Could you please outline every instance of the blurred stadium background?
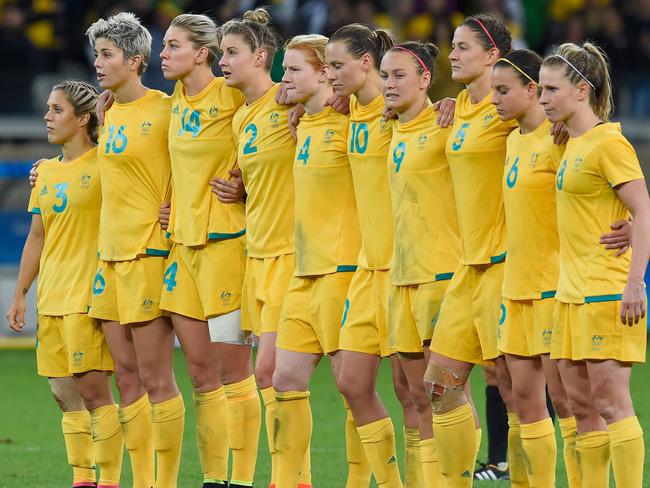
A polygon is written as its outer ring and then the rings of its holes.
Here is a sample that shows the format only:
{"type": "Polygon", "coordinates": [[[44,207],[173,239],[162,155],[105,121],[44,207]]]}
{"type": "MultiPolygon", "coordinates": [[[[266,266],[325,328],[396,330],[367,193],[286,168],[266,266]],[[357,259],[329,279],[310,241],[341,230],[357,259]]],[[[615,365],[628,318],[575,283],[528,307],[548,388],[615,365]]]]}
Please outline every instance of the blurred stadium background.
{"type": "MultiPolygon", "coordinates": [[[[516,48],[527,47],[544,54],[551,46],[565,41],[580,42],[586,39],[595,40],[608,52],[611,61],[615,91],[616,119],[622,121],[624,133],[633,143],[646,170],[650,159],[650,0],[331,0],[270,0],[264,3],[253,0],[130,0],[0,0],[0,58],[3,62],[0,80],[0,270],[0,310],[5,313],[13,295],[18,264],[23,242],[29,228],[29,216],[25,211],[29,193],[26,176],[33,160],[56,155],[57,148],[47,145],[42,117],[51,86],[64,79],[76,78],[93,81],[92,54],[84,35],[86,28],[99,17],[126,10],[135,12],[150,30],[154,40],[152,59],[144,80],[148,86],[170,92],[173,85],[163,79],[158,55],[165,30],[174,16],[182,12],[206,13],[220,23],[262,4],[270,9],[276,28],[284,39],[296,34],[310,32],[328,34],[346,23],[359,22],[390,29],[401,39],[433,40],[441,49],[436,82],[431,91],[432,100],[455,95],[462,87],[451,80],[447,56],[453,31],[466,15],[479,12],[496,12],[509,23],[516,48]]],[[[32,288],[27,332],[35,331],[35,302],[32,288]]],[[[11,345],[21,344],[6,327],[0,328],[0,340],[11,345]]],[[[276,62],[273,76],[278,80],[282,73],[276,62]]],[[[26,338],[25,345],[33,344],[33,338],[26,338]]]]}

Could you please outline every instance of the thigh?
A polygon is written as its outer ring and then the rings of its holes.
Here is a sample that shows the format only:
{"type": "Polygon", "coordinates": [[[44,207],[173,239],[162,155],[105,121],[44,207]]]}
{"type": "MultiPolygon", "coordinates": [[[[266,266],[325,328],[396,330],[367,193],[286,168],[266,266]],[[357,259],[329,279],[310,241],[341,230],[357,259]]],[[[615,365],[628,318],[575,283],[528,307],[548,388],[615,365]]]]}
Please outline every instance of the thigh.
{"type": "Polygon", "coordinates": [[[525,399],[540,400],[544,405],[546,404],[545,395],[546,378],[545,377],[541,357],[525,357],[506,354],[505,358],[512,383],[512,389],[517,398],[521,397],[525,399]]]}
{"type": "Polygon", "coordinates": [[[192,364],[208,366],[214,367],[215,361],[214,352],[210,340],[210,336],[207,322],[190,318],[179,314],[171,314],[171,320],[175,333],[183,350],[187,362],[192,364]]]}
{"type": "Polygon", "coordinates": [[[63,316],[53,316],[39,315],[37,323],[37,345],[36,349],[37,369],[39,375],[49,377],[66,377],[70,375],[67,358],[68,354],[62,334],[63,320],[63,316]]]}
{"type": "Polygon", "coordinates": [[[145,324],[135,324],[130,326],[135,349],[138,367],[142,375],[160,377],[164,377],[172,375],[173,352],[175,340],[174,330],[169,319],[165,317],[160,317],[145,324]]]}
{"type": "Polygon", "coordinates": [[[160,302],[160,308],[166,311],[199,320],[203,320],[206,316],[201,304],[195,279],[188,265],[187,258],[188,247],[176,243],[173,246],[168,257],[165,262],[165,270],[163,275],[162,288],[160,302]]]}
{"type": "Polygon", "coordinates": [[[121,326],[118,322],[110,321],[102,321],[102,327],[107,344],[115,365],[116,371],[123,370],[137,372],[137,366],[136,353],[130,326],[121,326]]]}
{"type": "Polygon", "coordinates": [[[488,266],[480,271],[475,271],[474,301],[475,305],[475,312],[474,323],[479,337],[483,360],[490,360],[498,357],[497,340],[497,334],[501,316],[501,299],[504,267],[504,263],[496,263],[488,266]]]}
{"type": "Polygon", "coordinates": [[[250,345],[232,344],[217,342],[213,342],[212,346],[215,352],[220,379],[223,384],[230,384],[242,381],[253,374],[252,365],[252,349],[250,345]]]}
{"type": "Polygon", "coordinates": [[[260,388],[266,388],[272,386],[272,376],[275,368],[276,352],[276,341],[277,333],[270,332],[266,333],[263,333],[259,338],[257,349],[257,353],[255,357],[255,373],[257,382],[260,388]]]}
{"type": "Polygon", "coordinates": [[[336,359],[339,363],[336,378],[337,383],[340,387],[339,390],[353,391],[365,395],[373,395],[375,392],[376,379],[381,361],[381,356],[358,352],[348,351],[340,351],[336,353],[336,359]]]}
{"type": "Polygon", "coordinates": [[[413,393],[420,393],[425,391],[424,377],[427,368],[427,364],[423,354],[421,355],[402,355],[398,353],[399,360],[409,385],[409,390],[413,393]]]}

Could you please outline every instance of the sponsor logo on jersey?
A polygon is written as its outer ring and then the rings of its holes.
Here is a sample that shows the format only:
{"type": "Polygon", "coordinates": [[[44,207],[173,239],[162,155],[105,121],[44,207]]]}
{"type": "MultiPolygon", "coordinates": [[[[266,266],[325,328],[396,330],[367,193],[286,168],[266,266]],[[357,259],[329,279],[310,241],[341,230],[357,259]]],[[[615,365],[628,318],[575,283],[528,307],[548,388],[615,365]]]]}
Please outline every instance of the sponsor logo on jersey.
{"type": "Polygon", "coordinates": [[[270,126],[273,128],[278,128],[279,126],[279,120],[280,114],[275,111],[270,114],[269,119],[270,126]]]}
{"type": "Polygon", "coordinates": [[[91,175],[85,174],[84,173],[81,177],[81,181],[80,185],[82,189],[88,189],[90,185],[91,179],[91,175]]]}
{"type": "Polygon", "coordinates": [[[219,111],[218,107],[214,106],[211,106],[208,111],[208,114],[210,118],[217,118],[219,111]]]}
{"type": "Polygon", "coordinates": [[[44,185],[40,193],[40,196],[43,196],[48,194],[48,189],[46,185],[44,185]]]}

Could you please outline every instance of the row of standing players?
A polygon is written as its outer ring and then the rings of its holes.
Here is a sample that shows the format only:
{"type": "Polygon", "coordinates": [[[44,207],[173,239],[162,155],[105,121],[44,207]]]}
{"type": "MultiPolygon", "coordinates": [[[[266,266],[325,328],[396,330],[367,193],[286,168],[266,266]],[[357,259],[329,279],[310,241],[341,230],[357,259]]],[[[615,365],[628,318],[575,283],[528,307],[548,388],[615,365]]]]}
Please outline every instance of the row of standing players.
{"type": "MultiPolygon", "coordinates": [[[[179,81],[171,98],[140,84],[150,52],[151,37],[132,14],[119,14],[88,29],[100,85],[115,97],[100,134],[90,109],[98,95],[89,85],[71,81],[54,87],[46,116],[49,140],[62,145],[64,156],[42,163],[30,203],[33,222],[21,264],[17,297],[7,317],[16,330],[24,319],[24,296],[40,267],[38,373],[50,377],[55,396],[72,398],[70,382],[87,408],[64,408],[63,426],[71,465],[87,466],[92,451],[102,487],[119,485],[122,443],[129,450],[136,487],[176,487],[185,410],[170,367],[174,334],[180,339],[194,388],[198,447],[205,487],[226,486],[229,448],[234,458],[230,486],[252,486],[261,416],[257,385],[262,391],[272,464],[272,487],[311,486],[309,379],[322,354],[329,354],[336,382],[347,403],[346,442],[350,486],[367,486],[372,473],[380,486],[403,486],[396,462],[394,426],[374,388],[379,359],[390,355],[405,420],[405,486],[470,486],[480,431],[466,385],[473,364],[495,362],[501,391],[509,410],[509,458],[513,486],[555,486],[556,444],[543,393],[547,382],[560,419],[569,486],[607,486],[610,452],[618,486],[641,486],[644,441],[629,396],[630,365],[645,358],[645,295],[642,279],[648,257],[648,198],[637,158],[616,124],[608,123],[611,96],[606,61],[593,45],[564,45],[544,61],[530,51],[510,51],[510,33],[490,16],[470,17],[455,31],[451,55],[453,78],[468,87],[457,98],[453,128],[441,127],[427,94],[434,72],[436,47],[415,42],[394,45],[388,34],[357,25],[344,26],[329,39],[317,35],[297,36],[286,44],[282,90],[268,75],[277,44],[264,10],[256,10],[217,29],[206,16],[180,15],[167,30],[161,55],[164,76],[179,81]],[[597,241],[612,221],[628,218],[634,215],[633,252],[607,250],[597,241]],[[552,143],[550,122],[564,122],[571,137],[566,147],[552,143]],[[250,363],[251,332],[260,337],[254,379],[250,363]],[[159,206],[172,199],[167,233],[158,220],[159,206]],[[115,406],[107,382],[114,368],[121,406],[115,406]],[[91,431],[95,449],[80,449],[74,440],[91,431]],[[215,78],[210,68],[220,49],[223,78],[215,78]],[[349,117],[327,105],[343,103],[349,97],[349,117]],[[294,139],[288,124],[302,113],[294,139]],[[68,244],[81,235],[84,251],[68,244]],[[291,113],[284,100],[301,105],[291,113]],[[99,235],[99,265],[93,244],[99,235]]],[[[89,468],[75,471],[75,486],[95,486],[95,472],[89,468]]]]}

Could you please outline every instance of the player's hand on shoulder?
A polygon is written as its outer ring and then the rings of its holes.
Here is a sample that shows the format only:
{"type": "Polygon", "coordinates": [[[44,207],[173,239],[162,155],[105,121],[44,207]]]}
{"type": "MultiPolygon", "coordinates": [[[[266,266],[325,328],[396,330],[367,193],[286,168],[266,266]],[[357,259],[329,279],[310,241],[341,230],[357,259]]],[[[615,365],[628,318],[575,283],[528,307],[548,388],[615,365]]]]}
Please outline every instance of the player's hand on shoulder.
{"type": "Polygon", "coordinates": [[[98,118],[99,124],[104,124],[105,114],[107,112],[114,102],[114,98],[113,93],[109,90],[104,90],[100,95],[97,102],[96,110],[96,114],[98,118]]]}
{"type": "Polygon", "coordinates": [[[562,122],[557,122],[552,125],[551,130],[551,135],[553,136],[553,140],[554,144],[559,145],[567,145],[569,138],[569,134],[565,124],[562,122]]]}
{"type": "Polygon", "coordinates": [[[300,118],[304,115],[306,111],[304,105],[300,104],[297,104],[290,109],[288,113],[288,121],[289,129],[294,139],[297,140],[297,128],[300,122],[300,118]]]}
{"type": "Polygon", "coordinates": [[[328,105],[338,112],[346,115],[350,113],[350,109],[349,107],[350,101],[349,97],[334,95],[327,100],[326,105],[328,105]]]}
{"type": "Polygon", "coordinates": [[[46,158],[41,158],[33,163],[32,167],[29,172],[29,183],[32,188],[36,185],[36,182],[38,178],[38,167],[42,162],[46,160],[46,158]]]}
{"type": "Polygon", "coordinates": [[[438,111],[438,115],[436,119],[436,123],[442,128],[446,128],[452,125],[454,121],[456,100],[453,98],[446,97],[438,101],[433,104],[433,108],[438,111]]]}
{"type": "Polygon", "coordinates": [[[217,177],[211,179],[209,183],[212,188],[211,191],[216,194],[219,200],[224,203],[239,203],[244,201],[245,189],[243,182],[242,174],[240,168],[229,170],[230,179],[224,179],[217,177]]]}
{"type": "Polygon", "coordinates": [[[169,226],[170,217],[171,209],[171,202],[164,202],[160,205],[159,212],[159,222],[163,230],[167,230],[169,226]]]}

